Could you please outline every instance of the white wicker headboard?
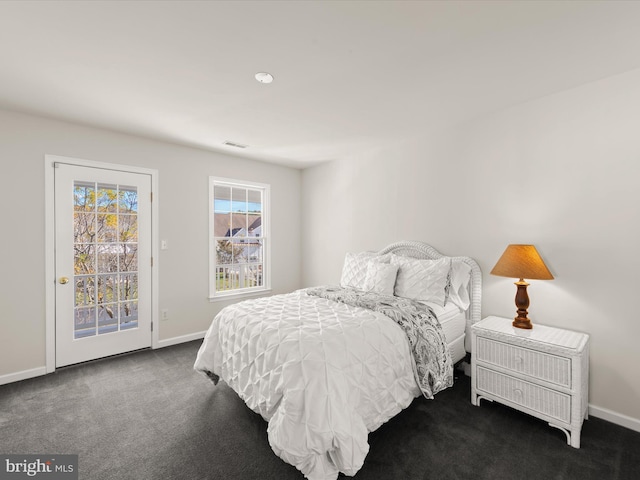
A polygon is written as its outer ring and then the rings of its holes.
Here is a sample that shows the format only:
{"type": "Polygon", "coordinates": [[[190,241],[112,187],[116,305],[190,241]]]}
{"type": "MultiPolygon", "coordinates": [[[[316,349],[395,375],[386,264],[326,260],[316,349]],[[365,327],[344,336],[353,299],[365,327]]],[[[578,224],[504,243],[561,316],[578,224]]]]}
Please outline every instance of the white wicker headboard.
{"type": "MultiPolygon", "coordinates": [[[[391,244],[379,251],[378,254],[395,253],[393,254],[422,259],[430,259],[449,258],[461,261],[465,263],[471,267],[471,272],[469,289],[470,295],[470,305],[466,313],[467,323],[467,334],[470,335],[470,326],[475,323],[481,320],[482,273],[479,266],[476,261],[469,257],[460,256],[456,257],[449,257],[440,253],[434,248],[426,243],[413,241],[403,241],[391,244]]],[[[465,342],[467,351],[469,351],[469,342],[465,342]]]]}

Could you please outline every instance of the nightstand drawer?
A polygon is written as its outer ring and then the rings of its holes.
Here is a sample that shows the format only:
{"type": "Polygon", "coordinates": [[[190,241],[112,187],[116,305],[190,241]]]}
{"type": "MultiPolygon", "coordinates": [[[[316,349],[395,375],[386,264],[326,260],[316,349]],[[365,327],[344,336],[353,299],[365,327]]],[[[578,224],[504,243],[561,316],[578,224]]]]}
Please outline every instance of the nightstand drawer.
{"type": "Polygon", "coordinates": [[[476,388],[487,393],[529,409],[535,412],[558,420],[569,425],[571,421],[571,399],[570,395],[559,392],[478,366],[476,372],[476,388]]]}
{"type": "Polygon", "coordinates": [[[517,372],[561,386],[571,388],[571,359],[500,342],[482,337],[477,337],[476,352],[477,360],[483,362],[495,365],[512,371],[517,372]]]}

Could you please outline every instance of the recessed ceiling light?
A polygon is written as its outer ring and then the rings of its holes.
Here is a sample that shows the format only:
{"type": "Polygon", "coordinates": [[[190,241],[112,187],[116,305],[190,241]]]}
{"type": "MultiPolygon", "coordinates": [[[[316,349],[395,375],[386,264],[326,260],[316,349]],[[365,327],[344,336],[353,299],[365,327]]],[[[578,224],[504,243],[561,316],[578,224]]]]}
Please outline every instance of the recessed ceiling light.
{"type": "Polygon", "coordinates": [[[268,84],[272,82],[274,78],[272,75],[266,72],[259,72],[255,74],[255,77],[258,82],[268,84]]]}

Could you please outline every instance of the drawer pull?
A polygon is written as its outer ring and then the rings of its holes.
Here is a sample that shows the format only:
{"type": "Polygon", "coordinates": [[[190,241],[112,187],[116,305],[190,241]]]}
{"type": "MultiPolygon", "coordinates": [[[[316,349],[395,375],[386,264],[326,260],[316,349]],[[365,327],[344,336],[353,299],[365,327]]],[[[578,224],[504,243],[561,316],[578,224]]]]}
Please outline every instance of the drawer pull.
{"type": "Polygon", "coordinates": [[[519,356],[516,356],[515,359],[516,364],[521,365],[522,365],[524,361],[523,357],[519,356]]]}
{"type": "Polygon", "coordinates": [[[513,391],[515,396],[518,397],[522,397],[523,393],[524,392],[520,389],[516,388],[513,391]]]}

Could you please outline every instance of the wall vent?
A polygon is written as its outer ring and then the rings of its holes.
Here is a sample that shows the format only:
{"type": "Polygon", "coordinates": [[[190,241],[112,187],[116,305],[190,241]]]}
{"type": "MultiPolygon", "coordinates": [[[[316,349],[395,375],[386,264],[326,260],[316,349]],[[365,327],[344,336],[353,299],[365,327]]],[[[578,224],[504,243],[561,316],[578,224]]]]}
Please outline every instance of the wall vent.
{"type": "Polygon", "coordinates": [[[223,144],[224,145],[242,149],[247,148],[247,145],[245,145],[229,141],[224,141],[223,144]]]}

